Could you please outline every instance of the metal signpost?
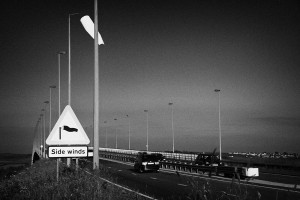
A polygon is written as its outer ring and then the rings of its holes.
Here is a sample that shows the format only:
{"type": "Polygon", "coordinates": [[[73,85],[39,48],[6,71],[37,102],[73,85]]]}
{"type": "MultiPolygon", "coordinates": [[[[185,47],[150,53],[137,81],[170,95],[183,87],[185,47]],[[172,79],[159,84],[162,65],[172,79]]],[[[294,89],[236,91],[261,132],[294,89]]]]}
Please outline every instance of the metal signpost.
{"type": "MultiPolygon", "coordinates": [[[[46,142],[49,146],[48,150],[49,158],[69,158],[76,157],[74,158],[83,157],[88,157],[88,149],[87,145],[91,142],[88,137],[70,105],[67,105],[62,113],[59,118],[47,139],[46,142]]],[[[57,182],[59,178],[59,162],[57,162],[57,182]]]]}

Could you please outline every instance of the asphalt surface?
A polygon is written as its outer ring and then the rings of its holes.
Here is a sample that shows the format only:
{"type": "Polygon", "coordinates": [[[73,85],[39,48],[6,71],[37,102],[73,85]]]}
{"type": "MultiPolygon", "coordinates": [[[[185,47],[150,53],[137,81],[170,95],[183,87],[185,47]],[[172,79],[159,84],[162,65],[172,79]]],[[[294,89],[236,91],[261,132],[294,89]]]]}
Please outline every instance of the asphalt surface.
{"type": "Polygon", "coordinates": [[[300,190],[300,176],[293,175],[281,174],[268,173],[264,172],[260,172],[260,174],[258,178],[257,179],[261,180],[265,180],[279,183],[288,184],[297,184],[300,190]]]}
{"type": "Polygon", "coordinates": [[[194,198],[198,195],[212,195],[213,199],[223,196],[223,199],[234,198],[234,196],[241,196],[247,194],[248,198],[246,199],[256,199],[260,196],[262,200],[267,199],[289,199],[291,200],[300,199],[300,190],[296,189],[283,187],[280,185],[267,184],[268,182],[257,180],[249,182],[244,181],[240,183],[236,180],[228,179],[221,177],[209,177],[205,175],[196,175],[186,174],[179,172],[161,170],[159,173],[148,172],[144,173],[139,173],[133,170],[133,164],[104,160],[100,159],[100,163],[109,169],[109,171],[113,176],[115,182],[131,189],[158,199],[185,199],[194,198]],[[209,191],[206,194],[205,191],[209,191]]]}

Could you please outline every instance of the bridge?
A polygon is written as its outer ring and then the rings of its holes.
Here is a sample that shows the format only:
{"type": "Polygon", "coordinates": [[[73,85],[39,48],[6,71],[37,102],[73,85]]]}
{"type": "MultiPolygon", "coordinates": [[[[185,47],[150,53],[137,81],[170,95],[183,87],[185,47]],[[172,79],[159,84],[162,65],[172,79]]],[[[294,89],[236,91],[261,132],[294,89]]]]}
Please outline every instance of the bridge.
{"type": "MultiPolygon", "coordinates": [[[[223,161],[228,166],[198,166],[194,164],[197,154],[173,153],[168,152],[148,151],[148,153],[160,153],[165,157],[160,163],[160,173],[148,173],[142,174],[136,173],[133,169],[134,161],[138,152],[147,152],[145,151],[131,150],[108,148],[99,148],[99,162],[111,170],[114,175],[118,177],[118,183],[134,190],[149,194],[149,192],[155,196],[162,198],[166,197],[171,194],[178,194],[185,193],[191,190],[189,184],[191,179],[208,180],[223,185],[232,181],[232,178],[224,177],[224,174],[230,174],[234,175],[243,173],[241,170],[249,169],[246,163],[234,163],[227,161],[223,161]],[[137,183],[144,181],[147,187],[137,183]],[[162,190],[165,192],[160,192],[162,190]]],[[[300,184],[293,184],[295,183],[299,183],[300,177],[288,175],[272,173],[272,174],[260,171],[258,176],[244,176],[245,180],[238,179],[242,177],[236,177],[244,187],[254,187],[264,194],[263,196],[270,196],[274,197],[292,191],[293,195],[300,195],[300,184]]],[[[33,158],[38,156],[38,159],[47,159],[47,150],[44,158],[44,152],[42,148],[35,148],[34,151],[33,158]]],[[[91,162],[93,147],[89,147],[88,157],[81,159],[91,162]]]]}

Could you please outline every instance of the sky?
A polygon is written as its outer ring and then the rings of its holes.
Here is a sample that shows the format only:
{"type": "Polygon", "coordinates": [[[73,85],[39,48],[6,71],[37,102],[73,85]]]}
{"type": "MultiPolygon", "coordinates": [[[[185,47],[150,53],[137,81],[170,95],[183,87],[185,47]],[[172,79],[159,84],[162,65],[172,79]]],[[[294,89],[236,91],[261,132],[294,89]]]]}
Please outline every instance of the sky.
{"type": "MultiPolygon", "coordinates": [[[[298,1],[265,0],[261,1],[207,0],[189,1],[169,0],[99,0],[99,31],[105,44],[99,46],[100,88],[100,128],[99,139],[100,147],[104,147],[107,133],[107,146],[115,148],[115,135],[118,134],[118,148],[128,149],[128,134],[130,121],[131,149],[146,150],[147,116],[144,110],[148,110],[149,151],[172,151],[172,108],[168,103],[173,102],[173,119],[175,146],[176,150],[197,152],[219,150],[219,99],[215,89],[220,89],[220,104],[222,143],[222,152],[291,152],[300,153],[300,92],[299,47],[300,35],[300,6],[298,1]]],[[[30,0],[5,0],[1,3],[0,95],[0,153],[31,153],[35,134],[41,134],[36,128],[39,117],[45,107],[44,101],[49,101],[50,85],[58,85],[58,51],[68,51],[68,14],[79,13],[71,16],[71,106],[91,141],[91,146],[93,141],[94,43],[79,21],[82,16],[88,15],[94,20],[94,0],[30,0]]],[[[62,110],[68,103],[68,55],[61,55],[61,104],[62,110]]],[[[58,118],[58,88],[52,90],[52,127],[58,118]]],[[[49,133],[49,105],[46,109],[47,133],[49,133]]]]}

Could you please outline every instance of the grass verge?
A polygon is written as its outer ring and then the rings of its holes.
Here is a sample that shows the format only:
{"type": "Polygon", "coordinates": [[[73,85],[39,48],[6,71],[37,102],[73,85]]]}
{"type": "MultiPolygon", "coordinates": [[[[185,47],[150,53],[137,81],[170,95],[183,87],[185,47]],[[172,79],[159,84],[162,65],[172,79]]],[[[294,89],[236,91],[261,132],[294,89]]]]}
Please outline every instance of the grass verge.
{"type": "Polygon", "coordinates": [[[74,165],[69,168],[61,166],[60,169],[60,178],[58,183],[56,179],[56,160],[46,159],[37,162],[32,166],[25,169],[18,174],[13,175],[9,178],[3,180],[0,184],[0,199],[67,199],[109,199],[113,200],[124,199],[145,199],[145,198],[109,184],[105,181],[100,180],[98,177],[105,177],[106,179],[110,179],[109,173],[103,168],[97,171],[92,171],[93,175],[88,175],[84,170],[89,170],[88,166],[84,166],[76,171],[74,165]]]}

